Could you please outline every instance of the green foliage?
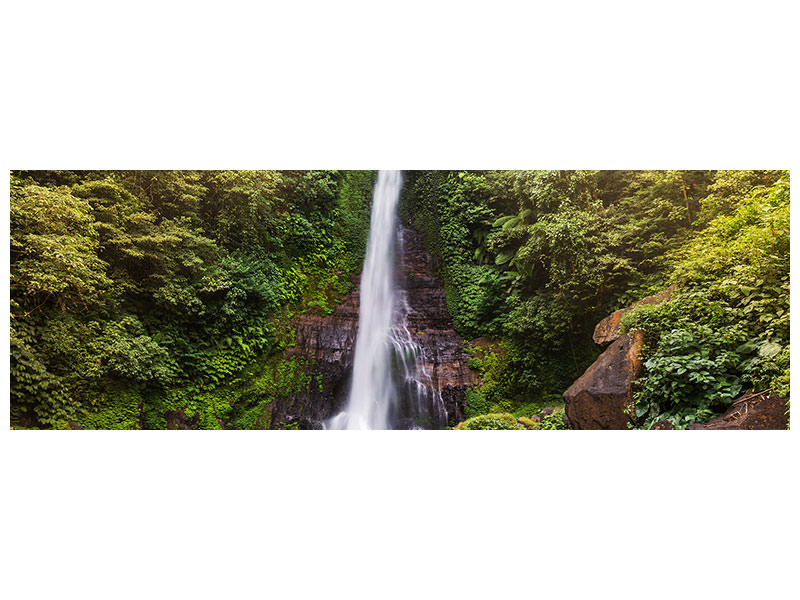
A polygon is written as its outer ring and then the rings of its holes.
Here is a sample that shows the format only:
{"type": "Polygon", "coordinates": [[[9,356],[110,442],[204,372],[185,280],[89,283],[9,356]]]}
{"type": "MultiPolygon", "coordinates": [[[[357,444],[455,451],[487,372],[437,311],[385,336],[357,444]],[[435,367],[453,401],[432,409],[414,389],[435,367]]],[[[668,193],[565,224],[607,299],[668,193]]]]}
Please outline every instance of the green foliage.
{"type": "Polygon", "coordinates": [[[68,306],[84,307],[95,304],[110,281],[105,272],[108,265],[98,257],[99,241],[90,206],[86,201],[72,195],[68,189],[62,187],[49,189],[33,185],[21,186],[12,180],[11,193],[11,288],[15,296],[25,303],[41,306],[48,304],[64,309],[68,306]]]}
{"type": "Polygon", "coordinates": [[[72,402],[68,393],[60,379],[49,372],[46,365],[31,345],[32,337],[25,327],[12,327],[10,343],[11,357],[10,363],[11,403],[11,419],[12,425],[32,426],[38,423],[47,426],[53,427],[60,422],[77,419],[78,407],[72,402]]]}
{"type": "MultiPolygon", "coordinates": [[[[789,394],[789,215],[788,175],[784,175],[770,187],[752,189],[746,197],[740,198],[733,212],[720,214],[686,246],[674,254],[671,281],[678,287],[674,299],[660,305],[641,306],[622,317],[623,331],[639,330],[647,343],[643,354],[645,373],[640,379],[635,414],[637,423],[646,428],[657,420],[669,418],[678,429],[721,413],[745,388],[756,391],[768,389],[785,396],[789,394]]],[[[724,181],[741,180],[726,172],[724,181]]]]}
{"type": "Polygon", "coordinates": [[[144,383],[155,381],[168,382],[173,376],[175,368],[167,350],[146,333],[138,319],[133,316],[127,316],[118,322],[109,322],[104,332],[90,344],[95,356],[102,357],[108,372],[118,377],[144,383]]]}
{"type": "MultiPolygon", "coordinates": [[[[681,318],[689,303],[697,313],[684,325],[732,326],[744,319],[747,338],[788,347],[788,174],[772,171],[423,171],[410,173],[401,213],[422,232],[428,250],[438,258],[454,327],[467,339],[487,337],[504,349],[502,359],[487,365],[483,356],[469,364],[481,373],[481,384],[467,394],[467,418],[486,412],[516,412],[522,407],[538,405],[538,399],[562,393],[599,354],[591,339],[595,323],[612,311],[675,283],[681,291],[682,304],[652,312],[649,320],[643,308],[636,327],[654,329],[648,336],[654,353],[661,329],[670,330],[670,319],[681,318]]],[[[743,386],[772,385],[786,389],[789,362],[762,356],[752,349],[750,357],[740,353],[736,374],[743,386]]],[[[714,383],[706,381],[709,391],[731,374],[724,357],[705,347],[714,367],[684,357],[684,368],[714,373],[714,383]]],[[[673,368],[673,363],[653,357],[652,369],[673,368]]],[[[718,408],[724,403],[718,398],[710,403],[718,408]]],[[[732,383],[726,388],[728,395],[736,388],[732,383]]]]}
{"type": "Polygon", "coordinates": [[[269,402],[308,386],[306,367],[279,357],[295,335],[289,320],[294,313],[311,310],[329,313],[342,294],[350,290],[350,273],[360,267],[365,246],[374,171],[115,171],[111,172],[21,171],[11,173],[11,424],[30,427],[165,428],[165,411],[182,411],[189,419],[198,418],[201,427],[270,427],[269,402]]]}
{"type": "Polygon", "coordinates": [[[480,387],[476,388],[470,388],[465,391],[465,398],[466,402],[465,413],[465,418],[470,418],[489,412],[489,403],[487,402],[485,394],[480,387]]]}
{"type": "Polygon", "coordinates": [[[514,403],[510,401],[508,395],[509,380],[508,355],[507,349],[501,345],[493,344],[488,344],[483,346],[467,347],[467,351],[473,355],[469,360],[479,371],[480,385],[466,391],[466,398],[465,417],[469,418],[485,413],[512,412],[514,403]]]}
{"type": "Polygon", "coordinates": [[[279,353],[259,360],[215,382],[213,380],[177,388],[168,389],[158,405],[158,411],[150,417],[155,420],[150,427],[165,428],[164,412],[168,410],[179,411],[191,419],[197,417],[200,429],[232,428],[236,429],[269,428],[271,423],[269,405],[274,401],[308,389],[311,380],[304,362],[294,357],[288,358],[279,353]]]}
{"type": "Polygon", "coordinates": [[[81,419],[81,426],[85,429],[139,429],[142,409],[145,399],[137,389],[132,387],[113,387],[101,394],[97,399],[93,399],[93,406],[86,411],[86,415],[81,419]]]}
{"type": "Polygon", "coordinates": [[[539,428],[542,430],[564,430],[568,429],[565,423],[565,413],[563,407],[555,410],[541,419],[539,428]]]}
{"type": "Polygon", "coordinates": [[[678,429],[699,420],[703,420],[723,410],[734,401],[742,389],[742,385],[737,368],[742,358],[735,350],[742,340],[743,332],[735,326],[722,329],[713,329],[706,325],[690,325],[674,329],[661,335],[657,346],[644,363],[644,368],[649,375],[641,381],[635,408],[635,417],[639,420],[644,420],[644,427],[648,428],[656,421],[669,418],[678,429]]]}

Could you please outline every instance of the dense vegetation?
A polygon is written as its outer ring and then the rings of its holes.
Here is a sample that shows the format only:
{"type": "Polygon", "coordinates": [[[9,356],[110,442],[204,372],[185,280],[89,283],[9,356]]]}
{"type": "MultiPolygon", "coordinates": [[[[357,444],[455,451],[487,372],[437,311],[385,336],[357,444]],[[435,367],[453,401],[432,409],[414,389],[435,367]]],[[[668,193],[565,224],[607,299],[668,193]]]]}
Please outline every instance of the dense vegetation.
{"type": "Polygon", "coordinates": [[[724,214],[718,217],[677,253],[668,278],[677,290],[672,300],[663,304],[637,307],[622,319],[625,330],[640,330],[648,344],[644,349],[645,375],[639,380],[635,416],[645,428],[664,417],[680,428],[722,412],[745,390],[759,391],[768,390],[780,396],[789,396],[789,180],[785,177],[772,186],[753,189],[724,214]]]}
{"type": "Polygon", "coordinates": [[[745,389],[771,389],[788,396],[789,338],[789,173],[767,171],[420,171],[409,174],[403,213],[421,231],[431,252],[440,258],[449,307],[457,331],[472,341],[470,366],[480,370],[482,385],[468,393],[467,418],[491,412],[525,417],[560,401],[560,395],[600,351],[590,339],[595,323],[610,312],[674,284],[676,290],[673,301],[636,310],[625,319],[625,328],[641,330],[645,337],[645,373],[638,383],[635,422],[643,428],[664,417],[680,427],[720,412],[745,389]]]}
{"type": "MultiPolygon", "coordinates": [[[[200,428],[272,428],[269,404],[312,385],[313,367],[281,351],[294,340],[290,318],[300,310],[327,313],[350,286],[350,274],[362,267],[374,171],[17,171],[11,173],[11,422],[14,427],[61,428],[166,428],[170,419],[187,419],[200,428]]],[[[678,428],[720,413],[745,390],[768,390],[789,396],[789,174],[777,171],[408,171],[400,215],[422,232],[427,248],[437,261],[455,329],[468,341],[469,366],[479,372],[481,384],[468,391],[465,429],[563,429],[563,410],[538,418],[544,407],[561,405],[561,394],[601,352],[590,337],[596,322],[610,312],[673,285],[671,301],[639,307],[626,315],[622,328],[644,336],[644,372],[637,383],[633,420],[639,428],[667,418],[678,428]]]]}
{"type": "Polygon", "coordinates": [[[373,172],[279,171],[20,171],[11,173],[11,421],[15,427],[166,428],[169,414],[186,418],[202,428],[249,428],[270,426],[268,404],[309,384],[308,367],[279,352],[292,341],[293,331],[287,322],[295,311],[314,310],[325,313],[350,286],[350,272],[360,269],[367,232],[373,172]]]}

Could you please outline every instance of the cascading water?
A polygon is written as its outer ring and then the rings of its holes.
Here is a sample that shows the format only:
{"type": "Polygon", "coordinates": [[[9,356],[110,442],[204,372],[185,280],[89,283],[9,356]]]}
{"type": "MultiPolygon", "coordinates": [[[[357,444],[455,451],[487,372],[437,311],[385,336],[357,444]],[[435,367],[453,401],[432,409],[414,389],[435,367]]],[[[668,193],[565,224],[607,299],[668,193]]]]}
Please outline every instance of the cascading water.
{"type": "Polygon", "coordinates": [[[395,247],[403,248],[396,220],[396,212],[402,185],[400,171],[379,171],[374,193],[368,245],[362,274],[358,328],[351,387],[344,410],[325,423],[327,429],[395,429],[432,428],[446,425],[447,417],[441,395],[424,366],[424,359],[419,345],[414,342],[407,325],[409,309],[405,291],[394,286],[395,247]]]}

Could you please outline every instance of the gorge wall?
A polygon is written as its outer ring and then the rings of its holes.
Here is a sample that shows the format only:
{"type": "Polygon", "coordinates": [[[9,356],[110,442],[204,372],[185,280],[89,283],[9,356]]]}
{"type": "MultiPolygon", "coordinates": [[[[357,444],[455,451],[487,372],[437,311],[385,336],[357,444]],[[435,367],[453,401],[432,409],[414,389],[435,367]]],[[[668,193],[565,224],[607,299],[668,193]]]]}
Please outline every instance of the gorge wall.
{"type": "MultiPolygon", "coordinates": [[[[468,356],[463,350],[463,339],[452,329],[452,322],[446,306],[444,286],[437,277],[431,256],[425,251],[421,236],[410,227],[402,227],[400,234],[401,241],[396,272],[396,285],[406,290],[409,307],[408,330],[421,349],[424,367],[431,376],[432,384],[441,392],[450,426],[457,424],[464,416],[466,390],[475,383],[476,374],[467,367],[468,356]]],[[[324,421],[340,410],[346,399],[353,362],[359,315],[360,277],[354,274],[352,289],[330,315],[305,313],[295,317],[296,337],[295,345],[286,349],[287,355],[304,358],[308,362],[311,381],[308,390],[276,402],[271,406],[273,428],[277,423],[295,423],[302,429],[320,429],[324,421]]]]}

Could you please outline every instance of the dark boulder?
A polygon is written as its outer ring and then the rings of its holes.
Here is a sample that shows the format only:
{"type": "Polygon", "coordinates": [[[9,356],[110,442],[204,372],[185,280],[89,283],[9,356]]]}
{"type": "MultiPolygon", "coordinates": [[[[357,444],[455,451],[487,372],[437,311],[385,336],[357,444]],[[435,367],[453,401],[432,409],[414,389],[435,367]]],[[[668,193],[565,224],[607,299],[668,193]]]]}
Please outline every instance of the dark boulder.
{"type": "Polygon", "coordinates": [[[165,412],[166,428],[169,430],[194,430],[199,429],[199,413],[196,413],[193,417],[189,418],[183,410],[169,410],[165,412]]]}
{"type": "Polygon", "coordinates": [[[628,414],[632,403],[632,383],[641,371],[641,363],[638,357],[642,347],[641,335],[633,339],[627,335],[621,335],[616,339],[569,389],[564,393],[566,422],[571,429],[627,429],[630,419],[628,414]]]}
{"type": "Polygon", "coordinates": [[[694,424],[686,428],[690,430],[785,430],[788,426],[788,399],[762,392],[757,394],[747,394],[735,401],[723,415],[712,419],[704,423],[694,424]]]}
{"type": "Polygon", "coordinates": [[[566,422],[571,429],[626,429],[630,423],[629,413],[633,402],[632,384],[640,374],[642,367],[638,357],[643,346],[641,335],[637,334],[634,339],[620,332],[620,322],[623,315],[635,307],[644,304],[656,304],[669,300],[675,288],[670,287],[659,293],[642,299],[628,307],[616,311],[598,323],[594,332],[593,339],[597,344],[608,347],[572,386],[564,393],[566,422]]]}

